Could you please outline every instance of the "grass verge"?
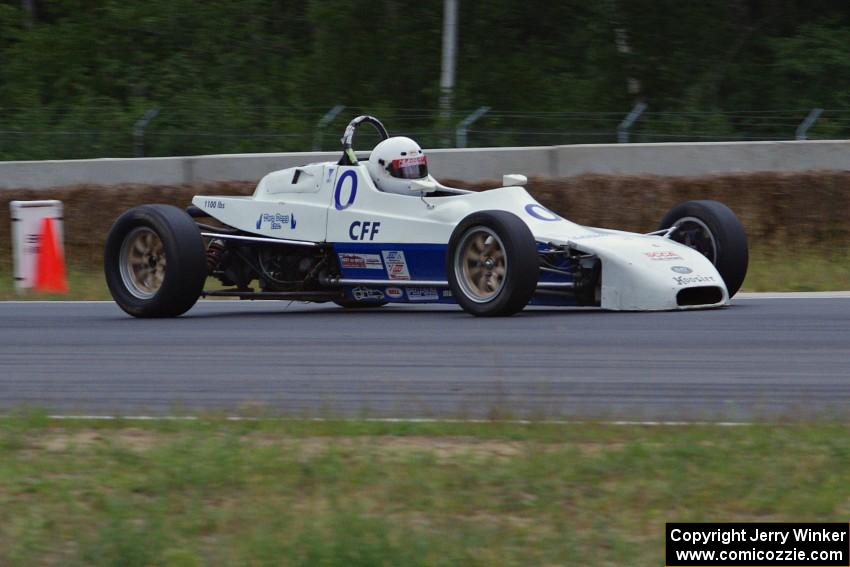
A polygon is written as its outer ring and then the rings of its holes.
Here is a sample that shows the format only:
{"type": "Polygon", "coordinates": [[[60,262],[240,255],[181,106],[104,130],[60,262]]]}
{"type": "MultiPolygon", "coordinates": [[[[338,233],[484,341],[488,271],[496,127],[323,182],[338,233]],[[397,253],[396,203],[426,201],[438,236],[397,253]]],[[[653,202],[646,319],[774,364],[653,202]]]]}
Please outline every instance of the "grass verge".
{"type": "Polygon", "coordinates": [[[751,254],[748,274],[743,287],[743,291],[841,291],[850,290],[850,256],[846,249],[837,250],[824,247],[804,249],[792,252],[781,252],[757,250],[751,254]]]}
{"type": "Polygon", "coordinates": [[[56,422],[36,413],[0,419],[0,565],[347,565],[662,565],[665,521],[846,521],[850,509],[850,435],[845,425],[824,423],[779,425],[654,427],[593,424],[409,423],[274,421],[227,422],[219,419],[155,422],[56,422]]]}
{"type": "MultiPolygon", "coordinates": [[[[850,290],[850,253],[826,248],[810,248],[781,254],[771,250],[757,249],[752,252],[748,274],[743,286],[742,291],[837,291],[850,290]]],[[[102,272],[72,267],[69,271],[69,294],[47,294],[30,291],[20,294],[15,291],[12,279],[8,272],[0,271],[0,300],[46,300],[55,299],[78,300],[111,300],[102,272]]],[[[211,279],[207,282],[210,288],[221,287],[217,280],[211,279]]]]}
{"type": "Polygon", "coordinates": [[[13,278],[9,271],[0,270],[0,300],[96,300],[111,299],[102,272],[71,266],[68,270],[68,284],[69,290],[68,294],[50,293],[43,293],[32,290],[25,290],[19,294],[15,288],[13,278]]]}

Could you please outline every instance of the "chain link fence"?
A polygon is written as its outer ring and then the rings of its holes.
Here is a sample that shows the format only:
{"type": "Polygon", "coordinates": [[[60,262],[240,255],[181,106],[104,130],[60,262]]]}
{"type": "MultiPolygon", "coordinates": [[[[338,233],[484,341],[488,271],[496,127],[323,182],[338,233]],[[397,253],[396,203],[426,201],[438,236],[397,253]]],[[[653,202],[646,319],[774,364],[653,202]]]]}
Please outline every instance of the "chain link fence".
{"type": "MultiPolygon", "coordinates": [[[[850,137],[850,109],[800,109],[757,111],[672,112],[634,109],[629,119],[629,110],[605,112],[518,112],[486,107],[443,113],[437,109],[369,108],[338,106],[331,108],[301,108],[258,106],[188,108],[164,106],[121,109],[110,106],[96,106],[66,110],[0,108],[0,160],[29,160],[279,152],[288,151],[337,150],[341,133],[350,119],[360,114],[372,114],[384,121],[391,134],[411,136],[425,148],[533,146],[573,144],[664,142],[783,140],[804,139],[842,139],[850,137]]],[[[377,140],[372,132],[363,130],[355,141],[356,147],[369,150],[377,140]]]]}

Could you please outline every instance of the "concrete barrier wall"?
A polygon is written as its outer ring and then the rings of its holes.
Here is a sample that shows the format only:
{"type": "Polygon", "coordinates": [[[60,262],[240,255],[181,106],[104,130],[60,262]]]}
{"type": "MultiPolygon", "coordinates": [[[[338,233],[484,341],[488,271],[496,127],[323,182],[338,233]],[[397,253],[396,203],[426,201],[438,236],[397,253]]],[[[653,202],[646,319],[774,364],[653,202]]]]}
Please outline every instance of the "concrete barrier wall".
{"type": "MultiPolygon", "coordinates": [[[[811,170],[850,170],[850,140],[838,141],[737,142],[586,145],[512,148],[450,149],[427,150],[431,172],[439,179],[471,180],[501,177],[505,173],[521,173],[531,176],[569,177],[588,173],[629,175],[646,174],[676,176],[693,176],[724,173],[769,171],[778,172],[795,172],[811,170]]],[[[123,184],[188,185],[222,181],[257,181],[268,172],[306,163],[339,159],[340,152],[298,152],[294,153],[240,154],[183,157],[14,162],[0,162],[0,188],[44,188],[84,184],[108,185],[123,184]]]]}
{"type": "Polygon", "coordinates": [[[649,174],[671,176],[694,176],[724,173],[783,172],[797,172],[815,170],[850,170],[850,140],[838,141],[787,141],[765,142],[622,144],[605,145],[605,151],[598,151],[598,146],[588,145],[562,146],[554,148],[557,156],[553,175],[566,177],[587,173],[616,174],[649,174]]]}

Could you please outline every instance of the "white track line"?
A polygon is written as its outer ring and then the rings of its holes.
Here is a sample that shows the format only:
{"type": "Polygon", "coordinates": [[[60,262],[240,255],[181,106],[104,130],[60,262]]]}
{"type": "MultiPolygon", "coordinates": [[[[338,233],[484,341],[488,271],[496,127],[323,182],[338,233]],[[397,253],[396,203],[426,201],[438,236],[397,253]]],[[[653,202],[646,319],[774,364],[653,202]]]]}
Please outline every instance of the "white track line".
{"type": "MultiPolygon", "coordinates": [[[[501,424],[524,425],[542,424],[551,425],[579,425],[596,424],[616,426],[671,426],[675,427],[700,426],[739,427],[757,425],[757,422],[743,422],[723,421],[719,422],[697,421],[660,421],[610,420],[597,421],[589,420],[535,420],[515,419],[503,420],[444,418],[426,418],[422,417],[400,418],[291,418],[287,417],[269,418],[238,416],[226,416],[222,418],[211,417],[212,422],[218,420],[237,422],[248,421],[300,421],[323,422],[359,422],[382,423],[444,423],[467,424],[501,424]]],[[[110,421],[197,421],[206,419],[198,416],[174,416],[170,415],[160,416],[145,415],[127,416],[105,415],[73,415],[55,414],[46,416],[49,420],[110,421]]]]}
{"type": "Polygon", "coordinates": [[[733,298],[733,302],[739,299],[846,299],[850,298],[850,291],[830,291],[828,292],[743,292],[739,293],[733,298]]]}

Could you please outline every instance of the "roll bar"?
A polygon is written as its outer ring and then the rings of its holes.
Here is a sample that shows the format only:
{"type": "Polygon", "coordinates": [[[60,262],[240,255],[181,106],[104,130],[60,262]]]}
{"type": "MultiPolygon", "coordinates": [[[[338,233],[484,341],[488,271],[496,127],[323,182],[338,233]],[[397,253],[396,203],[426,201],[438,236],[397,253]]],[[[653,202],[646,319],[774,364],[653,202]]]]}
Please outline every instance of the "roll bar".
{"type": "Polygon", "coordinates": [[[352,120],[347,126],[341,139],[343,150],[343,155],[339,162],[339,165],[357,165],[359,161],[353,149],[352,143],[355,131],[361,124],[365,123],[369,124],[375,128],[381,138],[381,141],[386,140],[389,136],[387,131],[383,124],[375,117],[367,115],[361,115],[352,120]]]}

